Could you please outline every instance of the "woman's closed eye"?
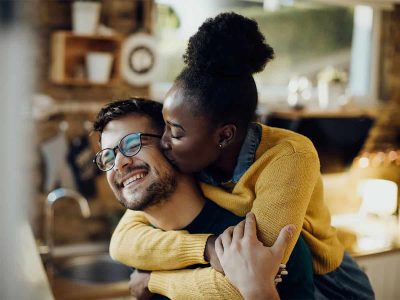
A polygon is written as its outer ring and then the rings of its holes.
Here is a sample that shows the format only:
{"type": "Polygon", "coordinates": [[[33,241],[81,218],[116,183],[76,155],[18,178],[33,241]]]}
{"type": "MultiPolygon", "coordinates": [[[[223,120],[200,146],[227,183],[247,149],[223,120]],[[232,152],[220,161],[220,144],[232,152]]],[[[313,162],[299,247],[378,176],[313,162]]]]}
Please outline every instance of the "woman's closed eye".
{"type": "Polygon", "coordinates": [[[171,128],[170,134],[171,138],[178,139],[182,138],[184,134],[183,133],[180,129],[171,128]]]}
{"type": "Polygon", "coordinates": [[[175,139],[179,139],[178,140],[182,138],[182,136],[180,135],[174,135],[172,132],[171,134],[171,138],[175,139]]]}

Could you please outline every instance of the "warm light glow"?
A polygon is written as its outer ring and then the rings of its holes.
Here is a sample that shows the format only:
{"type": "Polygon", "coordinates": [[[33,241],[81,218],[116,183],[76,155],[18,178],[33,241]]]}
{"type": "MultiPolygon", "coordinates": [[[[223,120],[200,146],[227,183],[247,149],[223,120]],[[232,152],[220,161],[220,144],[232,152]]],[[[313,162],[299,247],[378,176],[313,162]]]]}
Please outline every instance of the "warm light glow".
{"type": "Polygon", "coordinates": [[[388,180],[378,179],[368,179],[360,182],[358,186],[358,192],[362,199],[362,204],[359,212],[366,213],[371,213],[384,216],[386,215],[390,215],[396,212],[397,204],[397,198],[398,188],[396,183],[388,180]]]}
{"type": "Polygon", "coordinates": [[[392,151],[394,150],[390,151],[388,155],[390,163],[391,162],[396,160],[398,155],[397,155],[396,151],[392,151]]]}
{"type": "Polygon", "coordinates": [[[369,165],[369,159],[366,157],[361,157],[359,160],[359,164],[360,168],[367,168],[369,165]]]}

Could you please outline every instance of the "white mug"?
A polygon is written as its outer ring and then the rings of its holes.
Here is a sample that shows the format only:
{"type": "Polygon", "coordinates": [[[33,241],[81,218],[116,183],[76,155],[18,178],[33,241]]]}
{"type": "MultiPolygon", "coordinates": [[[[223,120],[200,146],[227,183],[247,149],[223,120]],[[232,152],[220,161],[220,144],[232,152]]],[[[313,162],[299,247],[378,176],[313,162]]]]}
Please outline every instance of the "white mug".
{"type": "Polygon", "coordinates": [[[76,1],[72,3],[72,22],[73,32],[76,34],[84,34],[95,35],[99,22],[101,10],[101,2],[92,2],[76,1]]]}
{"type": "Polygon", "coordinates": [[[110,80],[110,76],[112,67],[113,58],[113,54],[106,52],[88,52],[86,56],[86,64],[88,79],[90,82],[97,83],[106,83],[110,80]]]}

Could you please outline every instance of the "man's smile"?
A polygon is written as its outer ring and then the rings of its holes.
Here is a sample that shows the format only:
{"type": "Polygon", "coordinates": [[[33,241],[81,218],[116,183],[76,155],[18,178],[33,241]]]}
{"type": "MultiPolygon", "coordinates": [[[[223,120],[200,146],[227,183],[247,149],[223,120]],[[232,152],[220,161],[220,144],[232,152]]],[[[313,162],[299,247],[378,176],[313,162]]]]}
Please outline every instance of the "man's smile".
{"type": "Polygon", "coordinates": [[[132,168],[119,180],[117,180],[117,185],[122,189],[126,187],[131,186],[135,183],[139,183],[141,181],[147,176],[149,172],[148,168],[144,167],[134,167],[136,168],[132,168]]]}
{"type": "Polygon", "coordinates": [[[139,181],[149,174],[146,172],[142,172],[138,174],[136,174],[130,177],[122,182],[122,187],[124,188],[130,185],[135,182],[139,183],[139,181]]]}

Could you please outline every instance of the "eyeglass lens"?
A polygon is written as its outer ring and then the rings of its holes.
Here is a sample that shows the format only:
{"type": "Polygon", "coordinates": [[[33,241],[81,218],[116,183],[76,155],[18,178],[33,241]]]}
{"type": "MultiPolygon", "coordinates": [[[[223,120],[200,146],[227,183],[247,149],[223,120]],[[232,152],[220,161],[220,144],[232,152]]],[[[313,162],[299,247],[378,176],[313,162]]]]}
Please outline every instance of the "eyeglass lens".
{"type": "Polygon", "coordinates": [[[96,162],[99,168],[104,171],[110,170],[114,166],[116,155],[115,150],[118,148],[124,156],[130,157],[133,156],[139,152],[141,147],[141,141],[140,134],[136,133],[128,135],[121,139],[117,147],[113,149],[109,148],[104,149],[98,153],[96,158],[96,162]]]}

